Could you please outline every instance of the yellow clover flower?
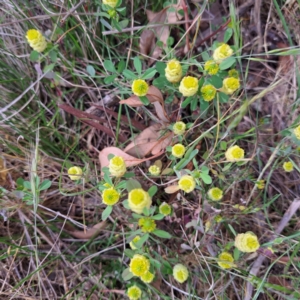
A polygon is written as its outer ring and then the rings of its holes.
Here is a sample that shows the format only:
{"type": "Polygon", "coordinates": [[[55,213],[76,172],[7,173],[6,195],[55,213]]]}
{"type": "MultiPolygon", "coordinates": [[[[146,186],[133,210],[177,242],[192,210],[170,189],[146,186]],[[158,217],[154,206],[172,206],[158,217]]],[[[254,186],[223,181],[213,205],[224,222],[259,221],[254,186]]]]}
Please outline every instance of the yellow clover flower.
{"type": "Polygon", "coordinates": [[[126,165],[124,159],[120,156],[114,156],[109,162],[109,169],[110,173],[112,176],[121,177],[126,173],[126,165]]]}
{"type": "Polygon", "coordinates": [[[233,94],[240,86],[239,79],[237,78],[232,77],[228,77],[223,80],[223,86],[221,90],[225,93],[229,95],[233,94]]]}
{"type": "Polygon", "coordinates": [[[167,63],[167,67],[165,69],[165,75],[167,80],[172,83],[176,83],[180,81],[182,77],[182,68],[179,62],[175,59],[173,59],[167,63]]]}
{"type": "Polygon", "coordinates": [[[149,193],[140,188],[136,189],[134,189],[129,192],[128,199],[128,204],[131,210],[136,213],[140,214],[142,213],[144,208],[150,208],[152,201],[150,196],[149,193]]]}
{"type": "Polygon", "coordinates": [[[173,130],[174,134],[179,135],[183,135],[185,132],[186,128],[186,124],[184,122],[180,121],[178,122],[176,122],[173,126],[173,130]]]}
{"type": "Polygon", "coordinates": [[[189,175],[186,175],[182,176],[178,183],[179,189],[183,190],[184,192],[189,193],[193,191],[195,189],[196,183],[193,177],[189,175]]]}
{"type": "Polygon", "coordinates": [[[184,156],[186,150],[184,146],[181,144],[175,144],[172,148],[172,154],[174,157],[179,158],[183,157],[183,154],[184,156]]]}
{"type": "Polygon", "coordinates": [[[112,188],[113,186],[108,183],[104,183],[103,186],[106,188],[112,188]]]}
{"type": "Polygon", "coordinates": [[[225,269],[229,269],[235,266],[233,262],[234,262],[234,258],[233,257],[230,253],[226,252],[222,252],[218,257],[218,264],[221,268],[225,269]]]}
{"type": "Polygon", "coordinates": [[[132,92],[137,96],[145,96],[147,94],[149,87],[145,80],[139,79],[137,79],[133,81],[132,86],[132,92]]]}
{"type": "Polygon", "coordinates": [[[190,76],[187,76],[182,79],[180,83],[179,90],[183,95],[185,97],[187,97],[192,96],[196,94],[198,90],[198,79],[194,77],[190,76]]]}
{"type": "Polygon", "coordinates": [[[242,252],[250,253],[251,252],[255,252],[260,246],[257,236],[254,233],[250,232],[245,232],[247,233],[238,234],[235,239],[235,247],[239,249],[242,252]]]}
{"type": "Polygon", "coordinates": [[[296,138],[300,140],[300,125],[298,125],[293,131],[296,137],[296,138]]]}
{"type": "Polygon", "coordinates": [[[149,233],[154,231],[156,228],[156,224],[154,220],[149,217],[144,217],[139,219],[138,224],[141,228],[142,232],[149,232],[149,233]]]}
{"type": "Polygon", "coordinates": [[[140,288],[135,285],[134,285],[129,288],[128,288],[127,292],[127,296],[128,296],[130,300],[136,300],[140,299],[140,298],[142,294],[142,292],[140,288]]]}
{"type": "Polygon", "coordinates": [[[115,8],[117,4],[118,0],[103,0],[103,2],[102,0],[103,4],[107,5],[113,8],[115,8]]]}
{"type": "Polygon", "coordinates": [[[213,60],[209,60],[207,61],[206,61],[204,66],[204,70],[207,71],[208,74],[213,75],[217,74],[219,70],[219,65],[213,60]]]}
{"type": "Polygon", "coordinates": [[[214,217],[214,221],[217,223],[219,223],[223,221],[223,219],[221,215],[217,215],[214,217]]]}
{"type": "Polygon", "coordinates": [[[159,167],[156,165],[151,165],[148,170],[150,174],[154,176],[158,176],[159,175],[161,171],[160,167],[159,167]]]}
{"type": "Polygon", "coordinates": [[[47,43],[45,38],[40,31],[33,29],[29,29],[26,34],[26,38],[30,46],[34,50],[38,52],[43,52],[47,46],[47,43]]]}
{"type": "Polygon", "coordinates": [[[186,281],[189,275],[189,273],[187,267],[181,264],[176,264],[173,268],[173,273],[174,279],[180,283],[182,283],[186,281]]]}
{"type": "Polygon", "coordinates": [[[205,222],[205,232],[208,232],[211,228],[212,224],[210,220],[209,220],[205,222]]]}
{"type": "Polygon", "coordinates": [[[164,215],[166,216],[171,214],[172,210],[170,205],[165,202],[163,202],[159,207],[159,212],[164,215]]]}
{"type": "Polygon", "coordinates": [[[257,188],[257,189],[261,190],[264,189],[265,185],[265,180],[258,180],[255,184],[257,188]]]}
{"type": "Polygon", "coordinates": [[[131,260],[129,265],[129,269],[132,274],[139,277],[145,274],[149,271],[150,267],[150,263],[149,259],[142,255],[136,254],[135,254],[131,260]]]}
{"type": "Polygon", "coordinates": [[[228,44],[222,44],[222,45],[215,49],[213,55],[213,59],[218,63],[219,63],[223,60],[229,57],[233,54],[233,51],[228,44]]]}
{"type": "Polygon", "coordinates": [[[133,244],[136,243],[140,240],[141,237],[138,235],[137,236],[136,235],[130,243],[129,242],[130,247],[132,250],[136,250],[138,248],[133,244]]]}
{"type": "Polygon", "coordinates": [[[119,201],[120,197],[120,195],[116,190],[112,188],[109,188],[104,190],[102,195],[103,203],[111,206],[115,204],[119,201]]]}
{"type": "Polygon", "coordinates": [[[154,274],[148,271],[147,273],[141,276],[141,280],[145,283],[151,283],[153,280],[155,276],[154,275],[154,274]]]}
{"type": "Polygon", "coordinates": [[[238,161],[244,158],[244,150],[238,146],[236,145],[227,149],[225,156],[228,161],[232,161],[233,162],[238,161]]]}
{"type": "Polygon", "coordinates": [[[213,85],[209,84],[208,85],[204,85],[201,89],[201,93],[204,100],[208,102],[209,101],[213,100],[215,97],[216,93],[216,89],[213,85]]]}
{"type": "Polygon", "coordinates": [[[210,199],[214,201],[218,201],[222,199],[223,195],[223,191],[220,189],[216,187],[213,188],[212,188],[208,191],[208,195],[210,199]]]}
{"type": "Polygon", "coordinates": [[[293,164],[291,163],[293,162],[288,161],[290,162],[284,162],[283,167],[284,171],[287,172],[292,172],[294,168],[293,164]]]}
{"type": "Polygon", "coordinates": [[[239,205],[237,204],[233,206],[235,209],[238,209],[242,211],[246,209],[247,207],[243,205],[239,205]]]}
{"type": "Polygon", "coordinates": [[[75,181],[76,180],[80,179],[82,176],[83,172],[81,168],[76,166],[74,166],[68,169],[68,175],[70,178],[70,179],[75,181]]]}
{"type": "Polygon", "coordinates": [[[239,73],[236,69],[232,69],[228,71],[229,78],[230,77],[239,78],[239,73]]]}

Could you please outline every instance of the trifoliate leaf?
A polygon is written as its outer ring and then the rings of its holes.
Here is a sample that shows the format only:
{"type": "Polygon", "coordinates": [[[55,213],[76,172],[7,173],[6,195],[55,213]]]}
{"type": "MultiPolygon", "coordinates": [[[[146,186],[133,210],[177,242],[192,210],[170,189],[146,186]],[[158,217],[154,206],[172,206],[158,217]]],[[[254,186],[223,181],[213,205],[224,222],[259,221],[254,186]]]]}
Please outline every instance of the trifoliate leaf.
{"type": "Polygon", "coordinates": [[[122,277],[124,281],[128,281],[132,278],[134,277],[133,273],[130,272],[129,268],[126,268],[122,273],[122,277]]]}
{"type": "Polygon", "coordinates": [[[113,209],[113,206],[109,205],[108,205],[102,213],[102,217],[101,215],[103,221],[105,221],[110,215],[113,209]]]}
{"type": "Polygon", "coordinates": [[[90,65],[87,65],[86,69],[88,73],[91,77],[94,77],[96,72],[95,71],[94,67],[90,65]]]}
{"type": "Polygon", "coordinates": [[[104,66],[106,70],[112,73],[116,73],[116,70],[114,64],[111,60],[105,60],[104,62],[104,66]]]}
{"type": "Polygon", "coordinates": [[[168,232],[161,230],[156,229],[156,231],[155,229],[152,233],[157,236],[161,238],[166,238],[168,239],[172,237],[168,232]]]}

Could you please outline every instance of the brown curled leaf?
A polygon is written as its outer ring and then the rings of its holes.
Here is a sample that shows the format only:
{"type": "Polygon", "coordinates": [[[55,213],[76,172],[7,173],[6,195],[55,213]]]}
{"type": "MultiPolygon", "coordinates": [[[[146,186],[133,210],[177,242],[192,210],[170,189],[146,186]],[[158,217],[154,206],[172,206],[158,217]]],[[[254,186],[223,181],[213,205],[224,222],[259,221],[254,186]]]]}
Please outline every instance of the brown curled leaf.
{"type": "Polygon", "coordinates": [[[155,158],[162,154],[164,152],[158,153],[158,154],[148,158],[143,159],[139,159],[126,153],[122,150],[116,147],[106,147],[108,148],[104,148],[99,154],[99,157],[101,168],[106,167],[109,165],[108,155],[110,154],[114,154],[116,156],[120,156],[124,159],[126,166],[126,167],[135,166],[143,162],[154,159],[155,158]]]}
{"type": "Polygon", "coordinates": [[[74,230],[74,231],[69,228],[63,230],[65,231],[74,237],[80,239],[90,239],[97,236],[105,227],[107,222],[103,221],[99,223],[90,228],[85,231],[74,230]]]}

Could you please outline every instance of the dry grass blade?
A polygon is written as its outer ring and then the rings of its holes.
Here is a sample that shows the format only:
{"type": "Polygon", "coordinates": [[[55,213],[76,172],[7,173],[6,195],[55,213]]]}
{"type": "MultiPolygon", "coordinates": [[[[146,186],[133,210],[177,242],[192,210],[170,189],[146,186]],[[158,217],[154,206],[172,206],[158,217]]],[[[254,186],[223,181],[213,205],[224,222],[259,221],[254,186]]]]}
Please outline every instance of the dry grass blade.
{"type": "MultiPolygon", "coordinates": [[[[290,206],[283,216],[275,231],[274,237],[268,242],[272,242],[283,230],[287,225],[296,212],[300,207],[300,199],[298,198],[294,199],[290,206]]],[[[253,291],[253,286],[251,283],[251,277],[253,276],[257,276],[258,273],[263,263],[266,259],[265,255],[260,254],[253,264],[251,268],[249,273],[250,275],[248,282],[247,281],[245,300],[250,300],[252,299],[253,291]]]]}

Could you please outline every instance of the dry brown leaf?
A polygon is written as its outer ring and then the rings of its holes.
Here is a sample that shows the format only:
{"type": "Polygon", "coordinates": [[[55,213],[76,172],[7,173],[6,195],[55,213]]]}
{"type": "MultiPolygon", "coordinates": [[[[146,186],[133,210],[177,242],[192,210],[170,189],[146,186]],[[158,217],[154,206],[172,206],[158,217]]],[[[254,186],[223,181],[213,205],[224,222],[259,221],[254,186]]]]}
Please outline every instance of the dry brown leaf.
{"type": "Polygon", "coordinates": [[[179,186],[176,184],[177,185],[172,185],[165,188],[165,192],[168,194],[172,194],[178,191],[179,190],[179,186]]]}
{"type": "Polygon", "coordinates": [[[125,104],[132,107],[140,107],[144,105],[141,101],[138,96],[133,95],[128,98],[120,101],[119,103],[121,104],[125,104]]]}
{"type": "Polygon", "coordinates": [[[6,185],[7,179],[8,170],[7,170],[5,161],[4,157],[0,156],[0,186],[2,186],[6,185]]]}
{"type": "Polygon", "coordinates": [[[157,143],[160,136],[160,131],[163,125],[159,124],[155,124],[147,128],[134,138],[132,142],[128,144],[124,151],[125,152],[133,156],[141,158],[145,157],[157,143]]]}
{"type": "MultiPolygon", "coordinates": [[[[155,49],[155,35],[153,31],[149,30],[144,30],[141,35],[140,42],[140,52],[145,55],[148,55],[151,51],[152,53],[152,49],[155,49]]],[[[159,57],[160,53],[158,56],[153,56],[155,57],[159,57]]]]}
{"type": "MultiPolygon", "coordinates": [[[[159,41],[163,42],[163,45],[166,46],[167,40],[170,34],[169,26],[162,26],[164,25],[155,27],[151,30],[147,29],[142,32],[140,40],[140,52],[145,55],[149,55],[153,58],[158,58],[162,52],[162,49],[157,46],[155,42],[155,36],[159,41]]],[[[174,23],[183,17],[177,13],[182,8],[180,0],[177,5],[173,5],[166,7],[159,12],[155,13],[149,10],[146,11],[149,22],[149,24],[155,24],[174,23]],[[170,8],[173,8],[174,11],[169,11],[170,8]]]]}
{"type": "Polygon", "coordinates": [[[78,238],[79,239],[89,239],[96,236],[105,228],[107,222],[103,221],[99,223],[88,229],[84,232],[85,231],[77,231],[66,230],[65,228],[65,231],[74,237],[78,238]]]}
{"type": "Polygon", "coordinates": [[[174,136],[173,132],[168,132],[162,136],[161,133],[166,127],[160,124],[154,124],[143,131],[137,136],[133,140],[124,150],[127,153],[131,155],[136,157],[143,158],[151,152],[152,155],[156,155],[164,151],[166,147],[170,145],[174,136]]]}
{"type": "Polygon", "coordinates": [[[171,145],[171,144],[173,140],[174,134],[173,132],[169,132],[166,134],[158,141],[156,146],[154,147],[153,148],[151,152],[154,156],[155,155],[160,152],[164,150],[167,146],[171,145]]]}
{"type": "Polygon", "coordinates": [[[169,123],[170,122],[166,116],[165,113],[165,111],[162,105],[158,102],[154,102],[153,104],[155,108],[156,112],[158,118],[165,123],[169,123]]]}
{"type": "MultiPolygon", "coordinates": [[[[169,123],[169,119],[167,118],[166,113],[164,109],[164,105],[163,96],[160,90],[154,86],[150,86],[147,95],[148,100],[154,105],[158,118],[162,121],[166,123],[169,123]]],[[[120,101],[120,104],[127,104],[128,106],[135,107],[140,107],[144,105],[137,96],[133,95],[127,99],[123,100],[120,101]]]]}
{"type": "Polygon", "coordinates": [[[162,105],[163,103],[163,96],[161,92],[158,88],[154,86],[150,86],[147,94],[149,101],[152,103],[156,101],[159,101],[162,105]]]}
{"type": "Polygon", "coordinates": [[[120,156],[124,159],[126,166],[126,167],[135,166],[141,163],[152,159],[157,157],[163,153],[158,153],[158,154],[148,158],[143,159],[139,159],[132,156],[126,153],[122,150],[116,147],[106,147],[108,148],[104,148],[99,154],[99,157],[101,168],[106,167],[109,165],[108,155],[110,154],[114,154],[116,156],[120,156]]]}
{"type": "MultiPolygon", "coordinates": [[[[163,98],[162,94],[159,89],[158,89],[154,86],[150,86],[148,92],[146,96],[150,102],[151,103],[158,101],[161,103],[163,103],[163,98]]],[[[127,99],[123,100],[120,101],[120,104],[127,104],[128,106],[135,107],[140,107],[144,105],[140,100],[138,96],[133,95],[127,99]]]]}
{"type": "Polygon", "coordinates": [[[283,278],[278,276],[272,275],[270,275],[268,279],[268,282],[272,284],[287,288],[288,289],[292,289],[292,287],[290,283],[290,282],[283,278]]]}

